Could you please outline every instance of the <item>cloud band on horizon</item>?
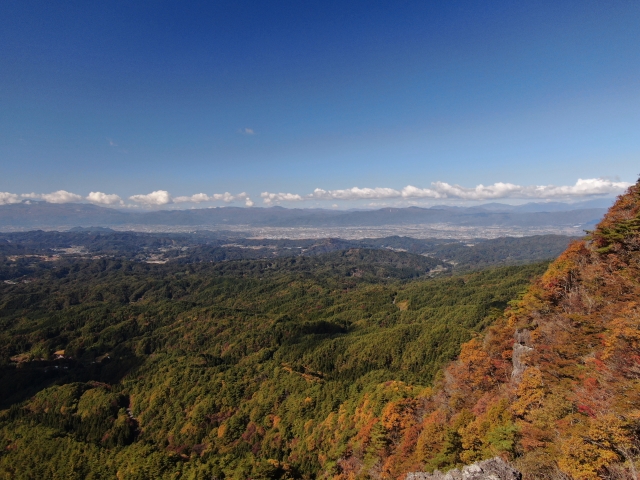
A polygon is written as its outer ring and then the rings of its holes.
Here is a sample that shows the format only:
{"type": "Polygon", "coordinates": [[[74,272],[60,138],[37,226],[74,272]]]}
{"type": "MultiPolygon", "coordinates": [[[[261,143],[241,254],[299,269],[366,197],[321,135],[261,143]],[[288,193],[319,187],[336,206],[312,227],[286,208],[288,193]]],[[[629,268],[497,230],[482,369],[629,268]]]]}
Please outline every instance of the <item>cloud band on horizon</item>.
{"type": "Polygon", "coordinates": [[[268,205],[282,202],[320,200],[343,200],[347,201],[364,200],[399,199],[453,199],[471,201],[506,199],[538,199],[542,200],[557,199],[567,199],[617,194],[623,193],[632,183],[624,182],[617,182],[607,179],[597,179],[578,179],[575,185],[567,186],[544,185],[540,186],[524,186],[508,183],[499,182],[486,186],[481,184],[473,188],[469,188],[438,181],[431,184],[432,188],[421,188],[409,185],[399,190],[391,188],[363,188],[355,187],[348,189],[327,190],[316,188],[311,194],[303,195],[288,193],[281,193],[263,192],[261,196],[264,203],[268,205]]]}
{"type": "MultiPolygon", "coordinates": [[[[115,194],[109,194],[93,191],[86,197],[63,190],[45,194],[30,193],[24,194],[16,194],[8,192],[0,192],[0,205],[18,204],[25,200],[43,200],[48,203],[56,204],[89,202],[95,204],[111,206],[133,206],[125,204],[121,197],[115,194]]],[[[152,207],[184,203],[197,203],[219,201],[230,203],[236,201],[243,201],[247,207],[255,206],[246,191],[235,195],[228,192],[209,195],[202,193],[186,196],[172,197],[167,190],[158,190],[147,194],[132,195],[128,198],[135,204],[152,207]]]]}
{"type": "MultiPolygon", "coordinates": [[[[383,187],[325,190],[318,187],[310,194],[264,192],[260,195],[265,205],[279,204],[284,202],[381,200],[396,199],[414,200],[418,199],[475,201],[507,199],[565,200],[620,194],[633,184],[601,178],[592,179],[578,179],[575,185],[563,186],[548,185],[536,186],[524,186],[508,183],[499,182],[486,186],[481,184],[471,188],[439,181],[433,182],[430,188],[421,188],[409,185],[401,189],[383,187]]],[[[147,194],[138,194],[128,197],[133,204],[126,204],[119,195],[93,191],[86,197],[63,190],[45,194],[30,193],[18,194],[0,191],[0,205],[18,204],[27,199],[41,200],[54,204],[87,202],[100,205],[113,206],[137,206],[160,207],[172,204],[192,203],[196,204],[219,201],[227,203],[242,202],[248,207],[253,207],[254,203],[245,191],[235,195],[228,192],[212,194],[199,193],[189,196],[181,196],[173,197],[167,190],[157,190],[147,194]]]]}
{"type": "Polygon", "coordinates": [[[160,206],[173,203],[177,204],[184,203],[195,203],[197,204],[205,202],[222,201],[226,203],[230,203],[236,201],[244,201],[245,205],[251,207],[255,203],[251,200],[246,192],[242,192],[236,195],[227,192],[220,194],[213,194],[210,196],[204,193],[200,193],[189,196],[184,196],[172,197],[167,190],[158,190],[145,195],[135,195],[128,198],[134,202],[150,206],[160,206]]]}

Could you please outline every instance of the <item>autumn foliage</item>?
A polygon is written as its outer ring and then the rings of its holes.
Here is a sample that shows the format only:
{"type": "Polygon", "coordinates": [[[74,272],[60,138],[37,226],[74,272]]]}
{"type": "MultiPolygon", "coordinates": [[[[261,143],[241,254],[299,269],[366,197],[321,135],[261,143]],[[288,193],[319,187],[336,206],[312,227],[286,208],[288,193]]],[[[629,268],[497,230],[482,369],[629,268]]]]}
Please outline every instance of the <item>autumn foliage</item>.
{"type": "Polygon", "coordinates": [[[567,478],[586,480],[601,478],[637,478],[636,470],[640,453],[640,182],[618,199],[605,218],[585,240],[573,243],[519,301],[512,305],[483,338],[475,338],[464,345],[457,361],[448,366],[434,388],[416,391],[405,385],[388,385],[397,395],[378,412],[373,412],[371,399],[366,397],[346,423],[320,425],[320,429],[356,429],[334,471],[334,479],[365,478],[402,478],[407,471],[445,469],[499,455],[514,462],[523,472],[526,479],[567,478]],[[516,350],[521,370],[514,374],[516,350]]]}

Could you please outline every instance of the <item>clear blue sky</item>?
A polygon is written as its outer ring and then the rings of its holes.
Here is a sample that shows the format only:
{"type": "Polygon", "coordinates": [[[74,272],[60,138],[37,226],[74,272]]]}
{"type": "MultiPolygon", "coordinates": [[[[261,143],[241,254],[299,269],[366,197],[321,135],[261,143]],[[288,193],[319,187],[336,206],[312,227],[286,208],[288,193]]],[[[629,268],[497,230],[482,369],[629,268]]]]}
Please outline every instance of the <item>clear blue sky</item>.
{"type": "MultiPolygon", "coordinates": [[[[51,1],[5,0],[0,3],[0,192],[46,194],[60,189],[86,197],[91,191],[117,195],[127,203],[130,196],[164,190],[174,197],[203,193],[246,192],[256,205],[263,205],[262,192],[308,195],[316,189],[333,190],[383,187],[400,191],[408,185],[430,190],[437,181],[469,187],[505,182],[525,187],[536,185],[571,186],[581,179],[609,178],[611,184],[635,181],[640,170],[640,1],[471,2],[367,1],[186,2],[51,1]]],[[[281,203],[286,206],[330,205],[330,200],[281,203]]],[[[379,201],[403,202],[391,194],[379,201]]]]}

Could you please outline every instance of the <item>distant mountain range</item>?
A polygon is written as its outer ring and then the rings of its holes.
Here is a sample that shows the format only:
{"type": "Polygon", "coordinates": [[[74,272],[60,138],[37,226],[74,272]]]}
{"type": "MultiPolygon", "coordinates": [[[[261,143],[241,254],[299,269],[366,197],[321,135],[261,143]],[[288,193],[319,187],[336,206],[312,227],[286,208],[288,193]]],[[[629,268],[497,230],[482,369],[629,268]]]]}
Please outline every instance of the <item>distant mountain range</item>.
{"type": "Polygon", "coordinates": [[[573,226],[588,227],[594,225],[606,212],[606,201],[598,200],[577,204],[555,203],[532,203],[516,206],[494,203],[471,207],[438,206],[427,208],[414,207],[400,208],[383,208],[375,210],[340,210],[287,208],[279,207],[260,208],[220,207],[183,210],[130,211],[85,204],[54,204],[42,202],[34,202],[0,206],[0,230],[32,228],[81,227],[111,227],[128,225],[181,226],[208,226],[243,225],[257,227],[368,227],[387,225],[410,225],[445,224],[474,227],[493,226],[533,227],[548,226],[573,226]]]}

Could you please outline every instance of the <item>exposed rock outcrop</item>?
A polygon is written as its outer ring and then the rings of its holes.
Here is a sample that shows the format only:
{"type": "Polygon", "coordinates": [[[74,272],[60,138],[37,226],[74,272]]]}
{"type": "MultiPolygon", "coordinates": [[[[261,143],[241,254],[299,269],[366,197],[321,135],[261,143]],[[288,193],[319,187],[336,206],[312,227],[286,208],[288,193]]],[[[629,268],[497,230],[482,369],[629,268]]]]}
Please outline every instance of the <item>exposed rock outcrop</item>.
{"type": "Polygon", "coordinates": [[[445,473],[436,471],[432,473],[416,472],[408,473],[405,480],[521,480],[522,476],[520,473],[499,457],[496,457],[491,459],[479,462],[463,467],[462,471],[455,469],[445,473]]]}
{"type": "Polygon", "coordinates": [[[513,368],[511,378],[512,383],[519,384],[522,378],[522,374],[526,368],[523,358],[526,354],[532,351],[530,332],[526,329],[519,329],[515,331],[514,338],[515,341],[513,346],[512,361],[513,368]]]}

